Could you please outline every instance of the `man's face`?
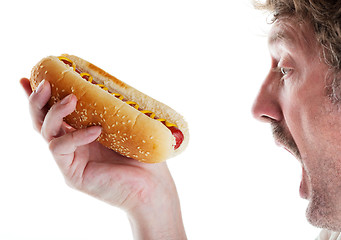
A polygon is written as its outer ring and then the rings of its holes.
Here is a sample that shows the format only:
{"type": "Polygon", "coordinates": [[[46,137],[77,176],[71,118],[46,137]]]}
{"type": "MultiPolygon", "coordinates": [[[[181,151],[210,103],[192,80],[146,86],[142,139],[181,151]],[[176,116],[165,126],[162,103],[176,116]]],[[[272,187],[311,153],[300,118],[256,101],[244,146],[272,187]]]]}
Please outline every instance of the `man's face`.
{"type": "MultiPolygon", "coordinates": [[[[317,43],[312,28],[309,24],[286,19],[282,19],[273,24],[269,37],[269,47],[272,60],[271,69],[262,86],[253,108],[253,113],[256,118],[271,123],[276,143],[291,152],[300,162],[302,166],[302,181],[300,187],[300,196],[310,201],[307,210],[307,218],[313,225],[333,230],[341,230],[341,106],[332,102],[327,93],[330,70],[321,57],[321,46],[317,43]]],[[[288,177],[292,176],[288,172],[288,177]]]]}

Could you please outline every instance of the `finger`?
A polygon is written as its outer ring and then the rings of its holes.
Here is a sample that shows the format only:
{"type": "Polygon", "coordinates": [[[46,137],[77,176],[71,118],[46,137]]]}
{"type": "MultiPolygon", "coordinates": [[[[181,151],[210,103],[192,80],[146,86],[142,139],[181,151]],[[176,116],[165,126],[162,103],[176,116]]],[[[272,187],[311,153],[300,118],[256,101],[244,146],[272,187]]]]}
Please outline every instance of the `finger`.
{"type": "Polygon", "coordinates": [[[88,161],[89,156],[87,151],[81,152],[77,155],[77,160],[75,152],[77,148],[82,147],[96,140],[99,136],[101,132],[101,127],[97,126],[93,126],[86,129],[77,130],[68,134],[62,136],[54,139],[50,141],[49,146],[50,150],[53,155],[56,162],[60,168],[64,175],[66,177],[71,175],[72,176],[77,172],[82,172],[88,161]]]}
{"type": "Polygon", "coordinates": [[[68,123],[64,122],[63,121],[62,128],[64,133],[70,133],[76,130],[76,129],[69,125],[68,123]]]}
{"type": "Polygon", "coordinates": [[[42,126],[41,132],[43,137],[49,142],[53,139],[53,138],[58,137],[65,133],[62,131],[64,130],[63,126],[65,126],[63,122],[64,122],[63,118],[70,114],[74,111],[76,106],[77,100],[76,96],[72,94],[70,94],[63,99],[52,106],[48,113],[47,113],[42,126]]]}
{"type": "Polygon", "coordinates": [[[29,79],[25,78],[21,78],[23,79],[20,79],[20,83],[23,88],[25,91],[28,97],[31,95],[32,91],[30,84],[29,79]]]}
{"type": "MultiPolygon", "coordinates": [[[[37,89],[30,94],[29,99],[29,105],[30,111],[32,118],[33,124],[36,130],[40,131],[46,114],[48,110],[47,111],[47,107],[45,107],[49,100],[51,96],[51,89],[50,84],[46,81],[42,81],[39,85],[37,89]]],[[[24,88],[27,93],[29,93],[29,90],[25,82],[25,80],[23,80],[25,86],[24,88]]]]}
{"type": "Polygon", "coordinates": [[[90,143],[94,141],[98,138],[101,133],[101,127],[99,126],[93,126],[85,129],[82,129],[74,131],[70,133],[54,139],[50,141],[49,145],[50,149],[54,156],[59,157],[57,156],[62,156],[70,154],[72,154],[76,151],[77,147],[83,146],[90,143]]]}

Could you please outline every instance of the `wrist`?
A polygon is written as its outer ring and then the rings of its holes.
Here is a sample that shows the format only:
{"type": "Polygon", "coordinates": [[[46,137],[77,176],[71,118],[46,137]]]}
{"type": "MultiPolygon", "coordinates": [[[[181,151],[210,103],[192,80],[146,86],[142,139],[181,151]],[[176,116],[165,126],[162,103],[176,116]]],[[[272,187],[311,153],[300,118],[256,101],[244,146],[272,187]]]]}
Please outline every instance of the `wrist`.
{"type": "Polygon", "coordinates": [[[133,233],[134,239],[142,240],[146,239],[151,240],[157,239],[160,240],[164,239],[171,240],[183,240],[187,239],[183,223],[179,198],[175,187],[174,185],[166,189],[163,187],[163,192],[159,193],[148,200],[133,208],[128,210],[127,212],[133,233]]]}

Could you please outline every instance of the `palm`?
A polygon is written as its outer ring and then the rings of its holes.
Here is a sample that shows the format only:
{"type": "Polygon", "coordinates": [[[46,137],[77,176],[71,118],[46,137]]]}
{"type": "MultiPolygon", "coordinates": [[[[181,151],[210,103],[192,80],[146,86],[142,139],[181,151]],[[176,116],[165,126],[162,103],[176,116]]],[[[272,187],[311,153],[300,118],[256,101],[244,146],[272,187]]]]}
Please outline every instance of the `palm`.
{"type": "Polygon", "coordinates": [[[141,200],[135,196],[142,196],[142,193],[149,195],[156,183],[153,181],[160,172],[167,170],[166,164],[149,164],[141,163],[135,160],[127,158],[105,147],[96,141],[87,145],[77,148],[73,156],[72,164],[69,168],[68,178],[72,185],[76,184],[84,191],[113,205],[123,208],[127,208],[139,203],[129,201],[133,197],[135,202],[141,200]]]}

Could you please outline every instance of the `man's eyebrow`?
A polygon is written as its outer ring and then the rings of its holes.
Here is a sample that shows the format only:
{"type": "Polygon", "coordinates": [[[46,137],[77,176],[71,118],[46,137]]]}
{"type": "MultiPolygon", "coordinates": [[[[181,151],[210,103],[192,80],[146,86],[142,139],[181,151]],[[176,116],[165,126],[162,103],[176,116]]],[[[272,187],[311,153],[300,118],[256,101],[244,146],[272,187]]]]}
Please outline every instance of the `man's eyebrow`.
{"type": "Polygon", "coordinates": [[[290,43],[294,41],[294,39],[292,35],[285,31],[277,31],[277,32],[270,34],[268,44],[269,42],[269,46],[270,45],[280,42],[285,42],[290,43]]]}

